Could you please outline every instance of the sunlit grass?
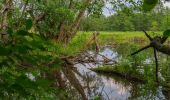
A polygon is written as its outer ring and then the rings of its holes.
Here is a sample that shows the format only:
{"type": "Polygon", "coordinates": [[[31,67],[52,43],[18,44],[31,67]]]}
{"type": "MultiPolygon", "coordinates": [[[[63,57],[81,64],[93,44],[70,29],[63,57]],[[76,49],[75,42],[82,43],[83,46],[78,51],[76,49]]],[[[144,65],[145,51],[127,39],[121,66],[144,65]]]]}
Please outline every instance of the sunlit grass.
{"type": "MultiPolygon", "coordinates": [[[[107,44],[111,44],[116,43],[116,44],[125,43],[129,43],[129,45],[132,41],[134,43],[136,38],[137,42],[138,40],[142,42],[142,44],[150,43],[149,42],[149,41],[146,36],[145,36],[143,32],[109,32],[101,31],[99,36],[98,35],[99,44],[102,46],[107,44]]],[[[88,43],[92,37],[93,36],[93,32],[84,32],[80,31],[80,33],[79,31],[73,39],[72,39],[68,45],[62,44],[57,43],[56,45],[57,51],[59,55],[74,55],[80,52],[81,51],[85,50],[88,43]]],[[[148,32],[149,34],[153,36],[160,35],[161,33],[162,32],[151,33],[153,32],[148,32]]]]}
{"type": "MultiPolygon", "coordinates": [[[[101,31],[99,36],[99,40],[101,44],[105,44],[110,42],[110,43],[114,42],[117,43],[128,42],[133,39],[135,38],[139,38],[148,42],[148,40],[144,33],[145,32],[128,32],[130,31],[124,32],[109,32],[101,31]]],[[[156,35],[160,36],[162,34],[161,32],[157,32],[153,33],[154,32],[147,32],[152,36],[158,36],[156,35]]],[[[83,34],[87,34],[89,35],[93,33],[93,32],[78,32],[77,36],[78,35],[81,35],[83,33],[83,34]]]]}

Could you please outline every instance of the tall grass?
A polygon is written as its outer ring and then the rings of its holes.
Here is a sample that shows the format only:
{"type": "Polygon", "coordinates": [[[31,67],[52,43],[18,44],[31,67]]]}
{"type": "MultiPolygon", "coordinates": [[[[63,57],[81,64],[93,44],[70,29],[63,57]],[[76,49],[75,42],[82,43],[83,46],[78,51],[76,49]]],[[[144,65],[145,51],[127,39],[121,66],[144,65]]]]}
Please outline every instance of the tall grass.
{"type": "MultiPolygon", "coordinates": [[[[99,44],[102,45],[117,43],[116,44],[124,43],[128,43],[130,44],[131,42],[135,42],[135,39],[139,40],[143,40],[142,43],[143,44],[149,43],[149,41],[146,37],[143,32],[107,32],[101,31],[99,37],[98,36],[99,44]],[[144,42],[146,43],[143,43],[144,42]]],[[[85,48],[87,44],[87,43],[91,38],[93,36],[92,32],[84,32],[80,31],[80,33],[79,31],[73,39],[72,39],[68,45],[63,44],[59,43],[56,43],[55,46],[56,51],[58,55],[74,55],[87,48],[85,48]]],[[[160,32],[156,32],[156,34],[154,34],[151,32],[148,33],[152,35],[152,36],[156,35],[160,35],[162,33],[160,32]]]]}

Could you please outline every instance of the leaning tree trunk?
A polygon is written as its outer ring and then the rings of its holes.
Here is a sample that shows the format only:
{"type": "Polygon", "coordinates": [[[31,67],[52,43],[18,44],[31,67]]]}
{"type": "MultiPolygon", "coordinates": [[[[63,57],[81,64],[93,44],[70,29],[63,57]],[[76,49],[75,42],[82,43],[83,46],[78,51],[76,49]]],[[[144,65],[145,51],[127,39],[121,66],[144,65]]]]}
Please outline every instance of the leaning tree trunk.
{"type": "Polygon", "coordinates": [[[170,47],[166,45],[161,44],[159,41],[157,41],[151,44],[151,46],[153,46],[156,50],[165,54],[170,55],[170,47]]]}
{"type": "MultiPolygon", "coordinates": [[[[92,0],[87,0],[83,2],[83,6],[84,5],[81,10],[80,10],[73,23],[73,25],[72,23],[69,27],[71,28],[66,29],[65,20],[64,20],[60,23],[59,30],[59,34],[56,39],[57,41],[62,42],[67,44],[75,35],[79,27],[81,20],[84,15],[87,8],[90,4],[92,0]]],[[[72,3],[70,0],[70,4],[69,9],[72,9],[72,3]]]]}

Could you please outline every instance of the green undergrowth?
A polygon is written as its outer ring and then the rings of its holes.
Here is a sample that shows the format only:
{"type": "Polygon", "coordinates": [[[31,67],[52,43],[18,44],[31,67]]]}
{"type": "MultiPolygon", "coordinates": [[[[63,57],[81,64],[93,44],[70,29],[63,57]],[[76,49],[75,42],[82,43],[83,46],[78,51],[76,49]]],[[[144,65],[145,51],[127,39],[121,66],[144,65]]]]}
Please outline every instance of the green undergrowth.
{"type": "Polygon", "coordinates": [[[61,43],[57,43],[53,44],[56,46],[52,47],[50,48],[53,49],[54,49],[57,55],[62,56],[63,55],[70,56],[75,55],[86,49],[85,46],[86,48],[86,43],[87,43],[91,35],[89,34],[81,33],[83,34],[79,34],[74,37],[69,43],[69,44],[66,45],[61,43]]]}

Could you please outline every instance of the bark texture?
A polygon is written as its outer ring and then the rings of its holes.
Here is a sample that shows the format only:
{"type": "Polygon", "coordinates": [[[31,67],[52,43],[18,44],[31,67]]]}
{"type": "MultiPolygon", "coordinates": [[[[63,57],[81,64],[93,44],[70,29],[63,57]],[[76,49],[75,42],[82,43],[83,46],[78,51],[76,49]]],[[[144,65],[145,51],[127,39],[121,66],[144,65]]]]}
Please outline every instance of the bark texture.
{"type": "Polygon", "coordinates": [[[1,39],[3,42],[7,42],[8,40],[8,35],[7,31],[8,27],[8,16],[9,12],[11,9],[12,4],[12,0],[5,0],[4,3],[3,8],[1,10],[1,28],[0,26],[1,32],[1,39]]]}
{"type": "MultiPolygon", "coordinates": [[[[62,42],[67,44],[75,35],[79,27],[81,20],[84,15],[87,8],[90,4],[92,0],[86,0],[81,4],[83,4],[82,9],[80,9],[76,17],[75,18],[74,22],[69,26],[68,26],[65,24],[65,20],[64,20],[60,23],[59,30],[59,34],[56,38],[57,41],[62,42]],[[66,25],[67,26],[67,30],[66,27],[66,25]]],[[[73,1],[71,0],[70,2],[69,9],[72,9],[73,5],[73,1]]]]}

